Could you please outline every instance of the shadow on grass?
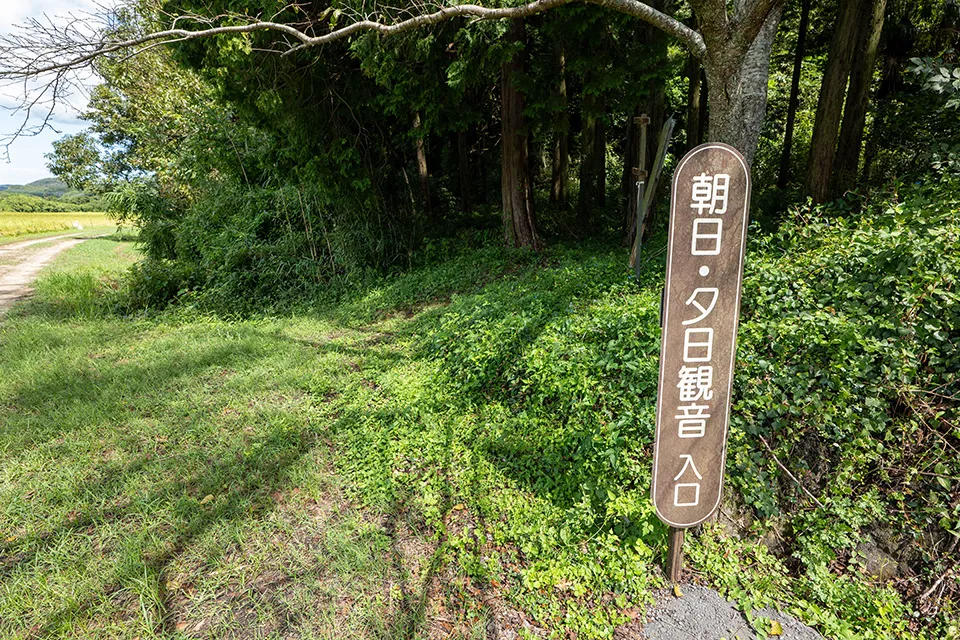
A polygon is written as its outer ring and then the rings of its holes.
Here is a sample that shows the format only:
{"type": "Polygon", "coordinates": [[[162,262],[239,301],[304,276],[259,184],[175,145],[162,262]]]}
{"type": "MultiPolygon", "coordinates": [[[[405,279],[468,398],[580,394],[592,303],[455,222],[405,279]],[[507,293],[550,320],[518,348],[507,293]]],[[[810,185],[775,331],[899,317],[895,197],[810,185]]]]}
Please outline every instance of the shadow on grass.
{"type": "MultiPolygon", "coordinates": [[[[150,346],[151,354],[126,363],[117,352],[57,360],[11,388],[0,411],[12,417],[0,426],[0,447],[6,464],[16,464],[43,447],[40,457],[57,456],[65,477],[46,466],[24,475],[17,507],[29,523],[26,535],[0,537],[0,581],[11,585],[43,580],[62,550],[79,555],[54,571],[73,571],[72,565],[92,552],[77,542],[89,538],[96,548],[83,572],[95,576],[96,587],[35,614],[33,628],[19,630],[34,638],[67,633],[84,624],[118,594],[139,594],[141,615],[149,620],[148,634],[168,637],[178,633],[176,615],[182,614],[183,592],[168,589],[173,564],[207,534],[225,527],[253,528],[277,508],[274,495],[292,490],[296,472],[329,445],[323,441],[326,425],[313,423],[309,405],[304,413],[269,407],[267,417],[231,422],[216,412],[222,402],[205,403],[212,396],[227,402],[244,402],[244,394],[217,393],[223,377],[244,370],[257,370],[279,352],[297,353],[305,347],[280,336],[241,325],[230,326],[230,335],[194,343],[196,336],[174,335],[150,346]],[[36,490],[36,496],[21,498],[27,487],[36,490]]],[[[415,637],[423,618],[426,582],[403,578],[403,601],[391,617],[371,610],[364,636],[415,637]]],[[[372,353],[330,344],[321,349],[337,358],[372,357],[372,353]]],[[[383,556],[381,567],[393,562],[392,573],[406,575],[395,551],[383,556]]],[[[387,521],[379,532],[395,544],[395,532],[387,521]]],[[[280,624],[293,624],[297,613],[284,610],[280,624]]],[[[138,346],[148,341],[133,333],[124,340],[138,346]]],[[[256,628],[238,630],[238,637],[256,636],[256,628]]],[[[278,596],[268,584],[268,603],[278,596]]],[[[322,574],[326,570],[321,559],[314,569],[322,574]]],[[[0,620],[0,634],[11,629],[0,620]]],[[[385,363],[397,356],[384,353],[385,363]]],[[[5,523],[17,531],[16,520],[5,523]]],[[[355,507],[336,505],[348,511],[355,507]]]]}

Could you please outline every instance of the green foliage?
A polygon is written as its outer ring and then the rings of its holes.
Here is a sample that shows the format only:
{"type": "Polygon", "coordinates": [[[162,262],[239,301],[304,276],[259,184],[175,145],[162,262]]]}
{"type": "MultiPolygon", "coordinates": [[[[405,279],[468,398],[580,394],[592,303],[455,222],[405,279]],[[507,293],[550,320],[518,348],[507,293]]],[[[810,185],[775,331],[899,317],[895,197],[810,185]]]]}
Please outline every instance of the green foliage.
{"type": "Polygon", "coordinates": [[[945,107],[952,109],[960,109],[960,67],[955,64],[948,64],[941,58],[924,57],[926,58],[912,58],[909,71],[921,80],[923,89],[942,95],[946,98],[945,107]]]}
{"type": "Polygon", "coordinates": [[[86,207],[57,200],[44,198],[32,195],[8,192],[0,192],[0,211],[5,211],[25,213],[48,212],[73,212],[91,210],[86,207]]]}
{"type": "MultiPolygon", "coordinates": [[[[224,322],[196,315],[193,294],[155,257],[139,267],[139,279],[158,277],[154,288],[182,300],[182,308],[146,318],[123,330],[152,346],[141,354],[139,342],[107,338],[111,363],[134,357],[137,368],[166,352],[179,395],[185,384],[204,401],[182,401],[165,419],[218,427],[196,444],[222,446],[224,411],[216,382],[225,366],[252,372],[242,388],[253,398],[279,375],[299,400],[273,415],[284,427],[274,440],[252,439],[225,454],[248,474],[292,440],[328,450],[349,498],[408,526],[437,550],[430,560],[449,589],[475,602],[477,590],[523,613],[555,637],[607,638],[651,601],[667,536],[653,512],[649,495],[663,262],[662,237],[646,254],[639,282],[624,273],[622,251],[556,247],[541,255],[482,246],[484,238],[465,238],[431,248],[436,260],[407,273],[315,294],[315,308],[285,317],[224,322]],[[222,349],[191,366],[191,348],[222,349]]],[[[956,596],[950,583],[938,617],[927,617],[912,597],[952,566],[942,550],[958,526],[953,483],[960,474],[956,409],[960,362],[957,294],[960,205],[955,182],[917,185],[859,203],[859,214],[841,204],[793,212],[777,234],[753,236],[748,255],[728,469],[728,505],[745,524],[733,537],[714,525],[688,537],[689,568],[746,610],[776,605],[838,638],[947,637],[956,596]],[[858,548],[881,529],[911,554],[903,560],[918,577],[886,585],[867,575],[858,548]],[[819,503],[812,501],[776,463],[760,437],[819,503]],[[764,547],[771,528],[783,543],[764,547]]],[[[136,433],[159,420],[155,396],[138,401],[137,381],[99,365],[82,335],[115,320],[88,295],[96,280],[56,277],[45,281],[32,308],[39,318],[5,353],[16,374],[7,386],[38,375],[22,354],[52,340],[66,348],[104,395],[70,405],[58,419],[87,424],[89,410],[135,418],[136,433]],[[46,336],[47,323],[63,321],[73,327],[68,337],[46,336]]],[[[240,530],[258,532],[259,518],[220,495],[219,466],[209,486],[189,496],[164,488],[154,498],[154,508],[190,511],[208,493],[226,504],[240,530]]],[[[248,244],[283,239],[241,226],[266,201],[254,199],[245,215],[209,211],[197,220],[229,220],[245,256],[255,256],[248,244]]],[[[34,437],[53,423],[18,415],[12,438],[34,437]]],[[[200,251],[214,260],[235,259],[226,240],[200,251]]],[[[24,580],[47,575],[39,565],[19,570],[16,594],[24,594],[24,580]]],[[[136,572],[115,571],[124,585],[143,575],[135,559],[136,572]]],[[[43,510],[32,509],[31,526],[44,531],[43,510]]],[[[26,500],[15,496],[9,507],[28,514],[26,500]]],[[[90,556],[99,567],[112,555],[108,549],[90,556]]],[[[765,620],[750,613],[757,631],[768,630],[765,620]]],[[[165,540],[148,522],[143,530],[165,540]]],[[[31,537],[15,544],[33,548],[31,537]]]]}
{"type": "MultiPolygon", "coordinates": [[[[793,213],[777,235],[754,237],[748,258],[728,468],[731,490],[758,520],[742,543],[709,530],[692,542],[693,567],[746,609],[780,603],[832,637],[891,637],[916,632],[911,606],[889,587],[870,587],[855,550],[878,527],[893,528],[895,543],[911,549],[924,540],[948,538],[957,527],[951,479],[960,475],[952,448],[960,445],[955,427],[960,361],[956,255],[960,247],[955,182],[917,186],[861,203],[857,218],[841,204],[793,213]],[[780,522],[787,542],[779,557],[756,545],[771,522],[780,522]],[[815,506],[774,461],[760,437],[823,506],[815,506]]],[[[574,628],[588,637],[608,635],[619,613],[597,606],[597,597],[608,591],[640,603],[651,578],[634,563],[652,561],[665,533],[651,512],[648,498],[658,338],[659,260],[647,264],[640,289],[623,275],[619,254],[555,250],[538,269],[513,270],[475,294],[450,280],[450,287],[463,292],[425,310],[409,327],[389,325],[401,351],[414,350],[421,359],[398,367],[388,355],[365,368],[366,383],[344,392],[339,440],[346,457],[343,467],[375,503],[415,505],[442,531],[444,506],[461,502],[484,517],[487,535],[525,559],[512,596],[550,629],[574,628]],[[607,553],[628,550],[615,561],[607,553]]],[[[905,560],[922,576],[936,577],[948,559],[931,546],[905,560]]],[[[503,572],[471,555],[490,556],[465,543],[458,559],[486,580],[503,572]]],[[[392,295],[381,293],[367,300],[381,314],[390,314],[392,295]]],[[[394,284],[406,292],[419,275],[410,275],[394,284]]],[[[505,551],[500,565],[517,562],[505,551]]]]}

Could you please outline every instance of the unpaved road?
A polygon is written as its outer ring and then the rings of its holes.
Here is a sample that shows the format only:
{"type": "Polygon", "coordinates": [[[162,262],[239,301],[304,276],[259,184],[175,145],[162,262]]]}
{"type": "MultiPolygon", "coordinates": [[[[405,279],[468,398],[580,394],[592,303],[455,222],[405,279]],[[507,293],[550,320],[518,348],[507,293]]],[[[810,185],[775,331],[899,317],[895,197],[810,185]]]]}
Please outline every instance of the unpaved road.
{"type": "Polygon", "coordinates": [[[32,290],[30,286],[41,269],[52,261],[55,256],[89,239],[89,237],[76,237],[76,234],[21,241],[0,246],[0,318],[4,315],[15,302],[30,294],[32,290]]]}

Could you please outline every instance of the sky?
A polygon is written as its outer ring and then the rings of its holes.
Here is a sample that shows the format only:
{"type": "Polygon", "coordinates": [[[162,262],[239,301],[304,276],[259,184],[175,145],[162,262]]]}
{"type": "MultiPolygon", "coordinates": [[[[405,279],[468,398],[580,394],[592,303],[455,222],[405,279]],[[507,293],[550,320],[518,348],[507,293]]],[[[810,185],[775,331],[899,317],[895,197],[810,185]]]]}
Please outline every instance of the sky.
{"type": "MultiPolygon", "coordinates": [[[[79,118],[79,110],[83,108],[86,100],[81,96],[76,96],[73,109],[63,109],[55,114],[53,124],[55,130],[48,130],[38,135],[18,138],[10,148],[10,163],[0,160],[0,184],[23,184],[51,176],[45,165],[44,154],[52,151],[52,143],[64,135],[77,133],[86,126],[79,118]]],[[[12,25],[20,23],[27,17],[41,17],[45,14],[52,16],[92,9],[96,6],[94,0],[0,0],[0,32],[8,33],[12,25]]],[[[14,132],[22,121],[22,114],[12,114],[8,108],[0,109],[0,136],[14,132]]],[[[8,107],[16,102],[17,96],[11,87],[0,88],[0,106],[8,107]]],[[[35,118],[30,121],[30,125],[39,125],[43,119],[35,118]]]]}

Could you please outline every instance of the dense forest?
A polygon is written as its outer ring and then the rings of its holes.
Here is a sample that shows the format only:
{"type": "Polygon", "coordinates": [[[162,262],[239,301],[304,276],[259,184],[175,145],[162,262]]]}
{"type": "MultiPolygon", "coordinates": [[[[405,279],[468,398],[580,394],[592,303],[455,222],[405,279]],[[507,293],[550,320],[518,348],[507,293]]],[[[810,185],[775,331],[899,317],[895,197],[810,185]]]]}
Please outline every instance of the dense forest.
{"type": "MultiPolygon", "coordinates": [[[[960,506],[960,314],[957,212],[960,208],[960,3],[956,0],[742,0],[535,2],[498,21],[444,4],[434,20],[392,33],[375,27],[425,17],[428,7],[264,0],[140,0],[124,4],[106,21],[89,54],[50,38],[104,80],[91,91],[85,132],[59,140],[48,167],[72,188],[100,196],[122,222],[136,226],[143,255],[119,284],[100,291],[95,277],[75,302],[37,302],[51,322],[80,315],[95,324],[135,318],[175,337],[152,345],[160,358],[203,340],[249,340],[258,358],[282,362],[249,375],[284,378],[296,423],[258,451],[245,442],[224,456],[251,466],[225,481],[257,495],[249,480],[273,469],[256,457],[327,440],[359,503],[384,510],[437,542],[444,569],[498,590],[557,636],[608,638],[650,594],[666,533],[651,511],[648,493],[669,181],[682,154],[708,140],[736,146],[751,163],[753,197],[727,467],[729,483],[720,521],[698,531],[689,551],[698,578],[738,601],[745,612],[777,601],[831,638],[958,637],[960,506]],[[659,185],[651,183],[646,219],[636,184],[644,171],[656,173],[660,140],[667,139],[659,185]],[[627,267],[636,242],[639,268],[627,267]]],[[[97,324],[68,360],[86,373],[102,329],[97,324]]],[[[198,376],[202,396],[219,393],[221,362],[211,355],[215,381],[198,376]]],[[[122,333],[117,362],[148,357],[122,333]]],[[[8,358],[25,369],[35,342],[24,338],[8,358]]],[[[109,383],[126,413],[130,381],[118,374],[109,383]]],[[[166,408],[165,399],[146,402],[144,425],[166,408]]],[[[218,426],[236,412],[232,403],[209,419],[218,426]]],[[[172,521],[201,522],[177,505],[172,521]]],[[[50,400],[26,393],[39,415],[50,400]]],[[[231,518],[247,512],[230,502],[231,518]]]]}
{"type": "MultiPolygon", "coordinates": [[[[133,58],[121,51],[96,58],[96,71],[105,81],[95,89],[86,114],[90,131],[58,141],[49,168],[74,187],[109,194],[118,211],[139,224],[151,260],[141,268],[169,283],[157,297],[185,290],[207,291],[223,303],[253,306],[332,281],[344,282],[413,265],[446,237],[462,242],[502,242],[537,249],[546,243],[595,237],[628,245],[636,229],[635,166],[652,166],[664,121],[675,121],[663,184],[682,152],[706,140],[729,140],[753,160],[754,220],[769,231],[789,204],[847,198],[855,210],[858,195],[954,168],[958,136],[955,59],[960,9],[954,2],[859,1],[773,4],[747,59],[759,48],[761,83],[741,81],[744,103],[742,128],[732,134],[711,110],[731,110],[708,79],[721,74],[667,33],[630,15],[594,5],[568,5],[520,19],[476,22],[461,17],[387,38],[371,33],[282,55],[275,51],[273,31],[218,35],[145,50],[133,58]],[[640,114],[650,116],[645,137],[636,123],[640,114]]],[[[351,21],[353,8],[313,3],[225,2],[180,1],[131,5],[111,26],[118,38],[162,29],[167,15],[253,15],[322,31],[351,21]]],[[[698,18],[685,3],[662,2],[654,6],[695,30],[698,18]]],[[[643,233],[647,236],[663,226],[667,190],[661,188],[643,233]]]]}

